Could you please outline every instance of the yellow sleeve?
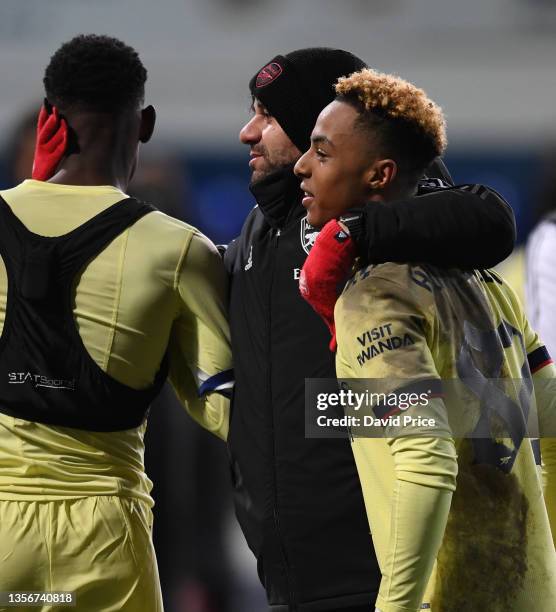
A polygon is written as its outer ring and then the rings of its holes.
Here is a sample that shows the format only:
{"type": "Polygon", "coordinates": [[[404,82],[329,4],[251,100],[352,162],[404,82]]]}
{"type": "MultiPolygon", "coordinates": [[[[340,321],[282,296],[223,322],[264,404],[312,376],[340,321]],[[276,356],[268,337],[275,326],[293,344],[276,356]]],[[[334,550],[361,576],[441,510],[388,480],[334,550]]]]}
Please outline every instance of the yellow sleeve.
{"type": "Polygon", "coordinates": [[[530,369],[533,375],[534,390],[539,423],[540,445],[542,461],[541,465],[544,497],[555,547],[556,547],[556,369],[542,341],[531,327],[526,317],[523,314],[523,325],[525,346],[530,369]]]}
{"type": "Polygon", "coordinates": [[[542,473],[544,497],[555,547],[556,547],[556,425],[556,369],[554,364],[548,364],[533,374],[538,413],[539,415],[540,445],[542,461],[542,473]]]}
{"type": "Polygon", "coordinates": [[[205,428],[223,439],[227,437],[229,417],[229,394],[233,385],[233,375],[229,328],[227,318],[228,279],[220,256],[212,242],[197,232],[185,246],[176,273],[174,287],[179,297],[179,313],[172,327],[169,345],[169,380],[181,402],[193,419],[205,428]]]}
{"type": "MultiPolygon", "coordinates": [[[[457,473],[457,461],[454,443],[445,420],[438,428],[444,429],[445,437],[421,436],[386,438],[394,464],[394,476],[388,494],[384,496],[390,505],[384,515],[390,517],[388,546],[380,561],[382,579],[376,607],[382,612],[414,612],[420,609],[425,591],[444,533],[457,473]]],[[[384,379],[384,388],[391,392],[394,383],[440,378],[429,345],[434,334],[432,316],[423,309],[422,289],[413,287],[402,273],[400,282],[394,280],[398,271],[393,269],[389,279],[371,275],[347,289],[338,303],[335,314],[338,349],[337,360],[339,375],[349,371],[350,377],[384,379]]],[[[357,443],[362,462],[376,460],[377,439],[357,438],[357,443]]],[[[374,482],[366,481],[363,476],[362,485],[365,498],[376,504],[384,503],[374,482]]],[[[438,415],[441,401],[435,400],[438,415]]],[[[366,473],[358,467],[360,477],[366,473]]],[[[420,407],[409,408],[408,413],[420,407]]]]}

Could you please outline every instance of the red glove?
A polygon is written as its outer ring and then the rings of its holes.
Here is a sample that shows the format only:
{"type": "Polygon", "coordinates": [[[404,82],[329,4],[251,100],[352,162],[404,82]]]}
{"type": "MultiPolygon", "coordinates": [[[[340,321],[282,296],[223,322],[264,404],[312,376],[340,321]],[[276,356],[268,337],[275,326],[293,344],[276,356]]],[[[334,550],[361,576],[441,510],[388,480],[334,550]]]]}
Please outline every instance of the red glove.
{"type": "Polygon", "coordinates": [[[58,165],[65,155],[66,151],[68,136],[68,128],[66,120],[60,117],[56,107],[52,107],[52,112],[49,112],[44,104],[41,108],[38,118],[34,159],[32,174],[32,178],[38,180],[45,181],[53,176],[58,165]]]}
{"type": "Polygon", "coordinates": [[[332,334],[332,338],[329,346],[331,351],[336,351],[336,341],[334,317],[334,307],[338,297],[338,285],[347,278],[356,257],[356,249],[354,241],[335,219],[327,223],[319,234],[306,260],[301,272],[299,284],[301,295],[323,319],[332,334]]]}

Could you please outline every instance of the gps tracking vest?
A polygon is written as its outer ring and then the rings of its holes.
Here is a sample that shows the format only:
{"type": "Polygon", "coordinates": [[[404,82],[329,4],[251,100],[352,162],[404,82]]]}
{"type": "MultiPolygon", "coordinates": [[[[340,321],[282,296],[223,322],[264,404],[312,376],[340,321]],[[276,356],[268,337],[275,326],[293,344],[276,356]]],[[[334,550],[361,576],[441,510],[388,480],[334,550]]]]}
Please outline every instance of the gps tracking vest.
{"type": "Polygon", "coordinates": [[[144,215],[156,209],[152,206],[129,198],[113,205],[69,233],[55,237],[44,237],[30,232],[0,196],[0,253],[6,266],[8,282],[5,322],[0,339],[0,412],[29,421],[94,431],[117,431],[138,427],[146,416],[150,403],[158,393],[167,376],[167,365],[165,357],[152,386],[141,390],[132,389],[107,375],[89,355],[78,332],[73,313],[73,281],[90,260],[94,259],[110,242],[144,215]]]}

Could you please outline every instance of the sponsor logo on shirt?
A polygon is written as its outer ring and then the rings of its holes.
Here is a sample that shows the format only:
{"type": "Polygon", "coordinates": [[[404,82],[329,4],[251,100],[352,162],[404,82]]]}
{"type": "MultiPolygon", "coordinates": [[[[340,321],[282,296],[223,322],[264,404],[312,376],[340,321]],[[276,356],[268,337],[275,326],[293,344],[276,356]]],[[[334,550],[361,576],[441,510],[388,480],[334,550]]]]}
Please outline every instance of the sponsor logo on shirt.
{"type": "Polygon", "coordinates": [[[414,344],[414,340],[409,333],[394,335],[392,331],[392,323],[388,323],[371,329],[356,337],[358,342],[364,348],[357,356],[357,361],[361,367],[364,363],[385,352],[394,350],[414,344]]]}
{"type": "Polygon", "coordinates": [[[30,384],[36,388],[45,388],[75,391],[75,379],[69,380],[52,378],[41,374],[34,374],[30,372],[10,372],[8,375],[8,384],[30,384]]]}

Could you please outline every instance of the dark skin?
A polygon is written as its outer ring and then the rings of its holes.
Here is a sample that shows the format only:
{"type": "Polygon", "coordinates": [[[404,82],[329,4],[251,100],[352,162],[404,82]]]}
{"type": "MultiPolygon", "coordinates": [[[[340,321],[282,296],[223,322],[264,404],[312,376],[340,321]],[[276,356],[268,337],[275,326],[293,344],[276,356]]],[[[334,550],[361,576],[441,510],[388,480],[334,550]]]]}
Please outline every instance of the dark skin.
{"type": "Polygon", "coordinates": [[[156,118],[154,106],[150,105],[142,109],[130,110],[115,114],[104,112],[94,112],[74,109],[66,111],[61,108],[60,113],[67,121],[70,132],[70,139],[75,143],[70,154],[62,159],[54,176],[47,182],[59,184],[88,186],[101,185],[112,185],[125,192],[137,166],[140,143],[147,143],[153,134],[156,118]]]}
{"type": "Polygon", "coordinates": [[[302,203],[308,211],[307,220],[313,226],[319,228],[348,210],[369,201],[385,202],[414,194],[417,177],[412,180],[402,174],[398,163],[383,153],[377,140],[357,126],[358,111],[351,105],[341,101],[335,100],[320,112],[311,137],[311,147],[297,162],[293,172],[302,180],[301,188],[305,193],[302,203]]]}

